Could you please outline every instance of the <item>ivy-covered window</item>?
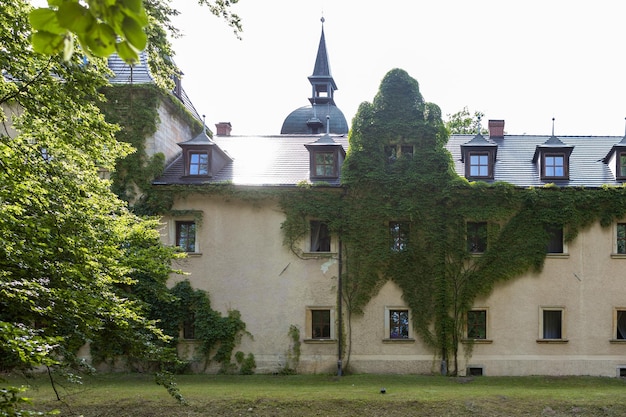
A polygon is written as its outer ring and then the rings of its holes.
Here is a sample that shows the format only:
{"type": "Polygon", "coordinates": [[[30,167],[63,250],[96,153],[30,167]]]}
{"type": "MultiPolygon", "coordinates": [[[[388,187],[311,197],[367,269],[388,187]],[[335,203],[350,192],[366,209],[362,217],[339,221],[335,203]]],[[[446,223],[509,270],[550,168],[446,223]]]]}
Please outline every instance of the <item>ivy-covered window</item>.
{"type": "Polygon", "coordinates": [[[189,175],[196,176],[205,175],[209,175],[209,162],[208,153],[204,152],[189,152],[189,175]]]}
{"type": "Polygon", "coordinates": [[[547,179],[554,178],[558,179],[562,179],[567,178],[569,174],[568,165],[568,159],[566,153],[554,154],[547,153],[543,155],[542,178],[547,179]]]}
{"type": "Polygon", "coordinates": [[[543,308],[542,311],[542,338],[550,340],[551,339],[563,339],[563,325],[562,321],[563,317],[563,309],[559,308],[551,309],[553,308],[543,308]]]}
{"type": "Polygon", "coordinates": [[[406,309],[393,309],[389,311],[389,339],[409,339],[409,311],[406,309]]]}
{"type": "Polygon", "coordinates": [[[467,338],[470,339],[485,340],[487,337],[487,310],[481,310],[471,310],[467,312],[467,338]]]}
{"type": "Polygon", "coordinates": [[[331,339],[331,321],[330,319],[331,315],[329,309],[315,309],[311,311],[311,338],[316,339],[331,339]]]}
{"type": "Polygon", "coordinates": [[[626,254],[626,223],[619,223],[617,224],[616,233],[616,253],[621,254],[626,254]]]}
{"type": "Polygon", "coordinates": [[[331,236],[327,224],[323,222],[315,220],[311,220],[310,223],[310,252],[330,252],[331,248],[331,236]]]}
{"type": "Polygon", "coordinates": [[[401,156],[408,157],[406,158],[410,158],[412,157],[414,152],[414,148],[413,145],[402,145],[401,148],[401,156]]]}
{"type": "Polygon", "coordinates": [[[184,321],[183,324],[183,339],[195,339],[195,316],[192,311],[184,321]]]}
{"type": "Polygon", "coordinates": [[[196,252],[196,225],[194,221],[176,221],[176,240],[175,245],[185,252],[196,252]]]}
{"type": "Polygon", "coordinates": [[[407,248],[409,238],[410,224],[409,222],[403,222],[393,221],[389,223],[390,238],[391,242],[390,247],[392,251],[397,252],[401,252],[406,250],[407,248]]]}
{"type": "Polygon", "coordinates": [[[490,160],[488,152],[469,152],[469,177],[491,177],[490,160]]]}
{"type": "Polygon", "coordinates": [[[467,230],[467,248],[468,252],[473,253],[484,253],[487,248],[487,222],[467,222],[466,226],[467,230]]]}
{"type": "Polygon", "coordinates": [[[626,310],[616,310],[615,323],[615,329],[614,333],[616,339],[621,340],[626,340],[626,310]]]}
{"type": "Polygon", "coordinates": [[[546,229],[549,235],[549,241],[546,248],[547,253],[551,253],[555,254],[564,252],[563,235],[563,228],[559,226],[552,226],[546,229]]]}
{"type": "Polygon", "coordinates": [[[314,163],[313,172],[315,173],[315,177],[324,177],[335,178],[339,175],[337,174],[336,153],[332,151],[318,151],[314,152],[313,163],[314,163]]]}

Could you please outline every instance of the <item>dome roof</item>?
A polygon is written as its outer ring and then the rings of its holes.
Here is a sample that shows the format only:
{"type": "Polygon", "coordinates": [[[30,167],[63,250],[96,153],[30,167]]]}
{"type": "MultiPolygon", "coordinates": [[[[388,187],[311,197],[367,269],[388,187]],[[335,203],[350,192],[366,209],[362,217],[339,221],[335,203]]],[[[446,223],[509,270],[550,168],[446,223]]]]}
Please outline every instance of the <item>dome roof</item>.
{"type": "Polygon", "coordinates": [[[315,113],[312,105],[304,106],[293,111],[287,116],[282,125],[281,134],[319,134],[327,132],[326,119],[328,114],[330,124],[328,133],[335,134],[347,134],[349,129],[344,115],[340,109],[333,104],[317,106],[315,113]]]}

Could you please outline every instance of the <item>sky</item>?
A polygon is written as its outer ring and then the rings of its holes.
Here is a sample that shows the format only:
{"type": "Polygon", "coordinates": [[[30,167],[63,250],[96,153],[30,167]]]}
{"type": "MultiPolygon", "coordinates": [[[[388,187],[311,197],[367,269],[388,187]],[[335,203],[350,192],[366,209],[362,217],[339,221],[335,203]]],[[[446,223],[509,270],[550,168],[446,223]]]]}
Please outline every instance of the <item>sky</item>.
{"type": "Polygon", "coordinates": [[[184,36],[173,40],[176,64],[183,70],[183,86],[199,113],[206,116],[206,124],[214,131],[217,122],[231,122],[233,135],[278,135],[284,120],[291,111],[309,104],[311,86],[307,78],[312,74],[324,17],[324,29],[331,70],[338,87],[333,98],[350,125],[360,103],[372,101],[385,74],[393,68],[401,68],[418,81],[424,100],[439,105],[444,118],[467,107],[470,112],[482,111],[485,119],[504,119],[506,133],[548,135],[553,132],[558,136],[577,135],[624,136],[626,111],[626,2],[622,0],[573,1],[569,0],[397,0],[388,2],[365,0],[239,0],[231,9],[241,17],[243,28],[240,41],[226,23],[192,0],[172,0],[172,6],[182,13],[173,20],[184,36]]]}

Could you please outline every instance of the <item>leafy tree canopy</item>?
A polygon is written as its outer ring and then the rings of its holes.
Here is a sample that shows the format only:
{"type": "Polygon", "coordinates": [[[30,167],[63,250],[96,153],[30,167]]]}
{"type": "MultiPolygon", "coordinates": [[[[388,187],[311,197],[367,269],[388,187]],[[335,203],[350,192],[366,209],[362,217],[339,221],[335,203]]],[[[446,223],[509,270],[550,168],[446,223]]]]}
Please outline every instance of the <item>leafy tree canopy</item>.
{"type": "Polygon", "coordinates": [[[485,134],[489,132],[480,125],[480,123],[485,114],[479,111],[475,111],[472,116],[466,105],[463,109],[453,114],[448,114],[447,116],[448,120],[444,123],[449,134],[476,134],[480,128],[480,134],[485,134]]]}

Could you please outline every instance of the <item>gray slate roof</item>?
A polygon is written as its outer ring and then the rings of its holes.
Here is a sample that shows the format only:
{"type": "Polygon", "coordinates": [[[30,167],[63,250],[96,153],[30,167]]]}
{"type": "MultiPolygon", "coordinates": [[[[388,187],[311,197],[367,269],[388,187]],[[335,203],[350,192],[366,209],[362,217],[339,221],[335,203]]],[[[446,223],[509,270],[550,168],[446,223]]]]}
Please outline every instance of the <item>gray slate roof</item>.
{"type": "MultiPolygon", "coordinates": [[[[309,181],[310,171],[309,152],[304,145],[314,143],[324,135],[281,135],[279,136],[214,136],[211,140],[233,160],[211,178],[201,178],[183,177],[183,165],[182,156],[173,161],[166,169],[163,175],[154,181],[154,185],[175,184],[197,184],[229,182],[236,185],[259,186],[294,186],[303,181],[309,181]]],[[[348,144],[347,136],[332,136],[333,140],[341,145],[346,151],[348,144]]],[[[335,181],[323,181],[332,185],[339,185],[339,178],[335,181]]]]}
{"type": "MultiPolygon", "coordinates": [[[[612,185],[622,185],[622,181],[616,181],[608,165],[602,161],[614,145],[620,142],[624,138],[615,136],[558,136],[562,146],[574,146],[573,150],[570,156],[569,180],[561,181],[541,181],[537,166],[533,160],[537,147],[556,142],[549,136],[519,135],[506,135],[502,138],[487,140],[497,145],[497,157],[494,168],[494,179],[485,182],[503,181],[522,187],[539,187],[549,183],[553,183],[559,186],[570,186],[575,187],[582,186],[590,188],[600,187],[605,184],[612,185]]],[[[461,160],[461,146],[473,139],[474,135],[452,135],[446,147],[452,153],[456,172],[463,177],[466,168],[461,160]]]]}

